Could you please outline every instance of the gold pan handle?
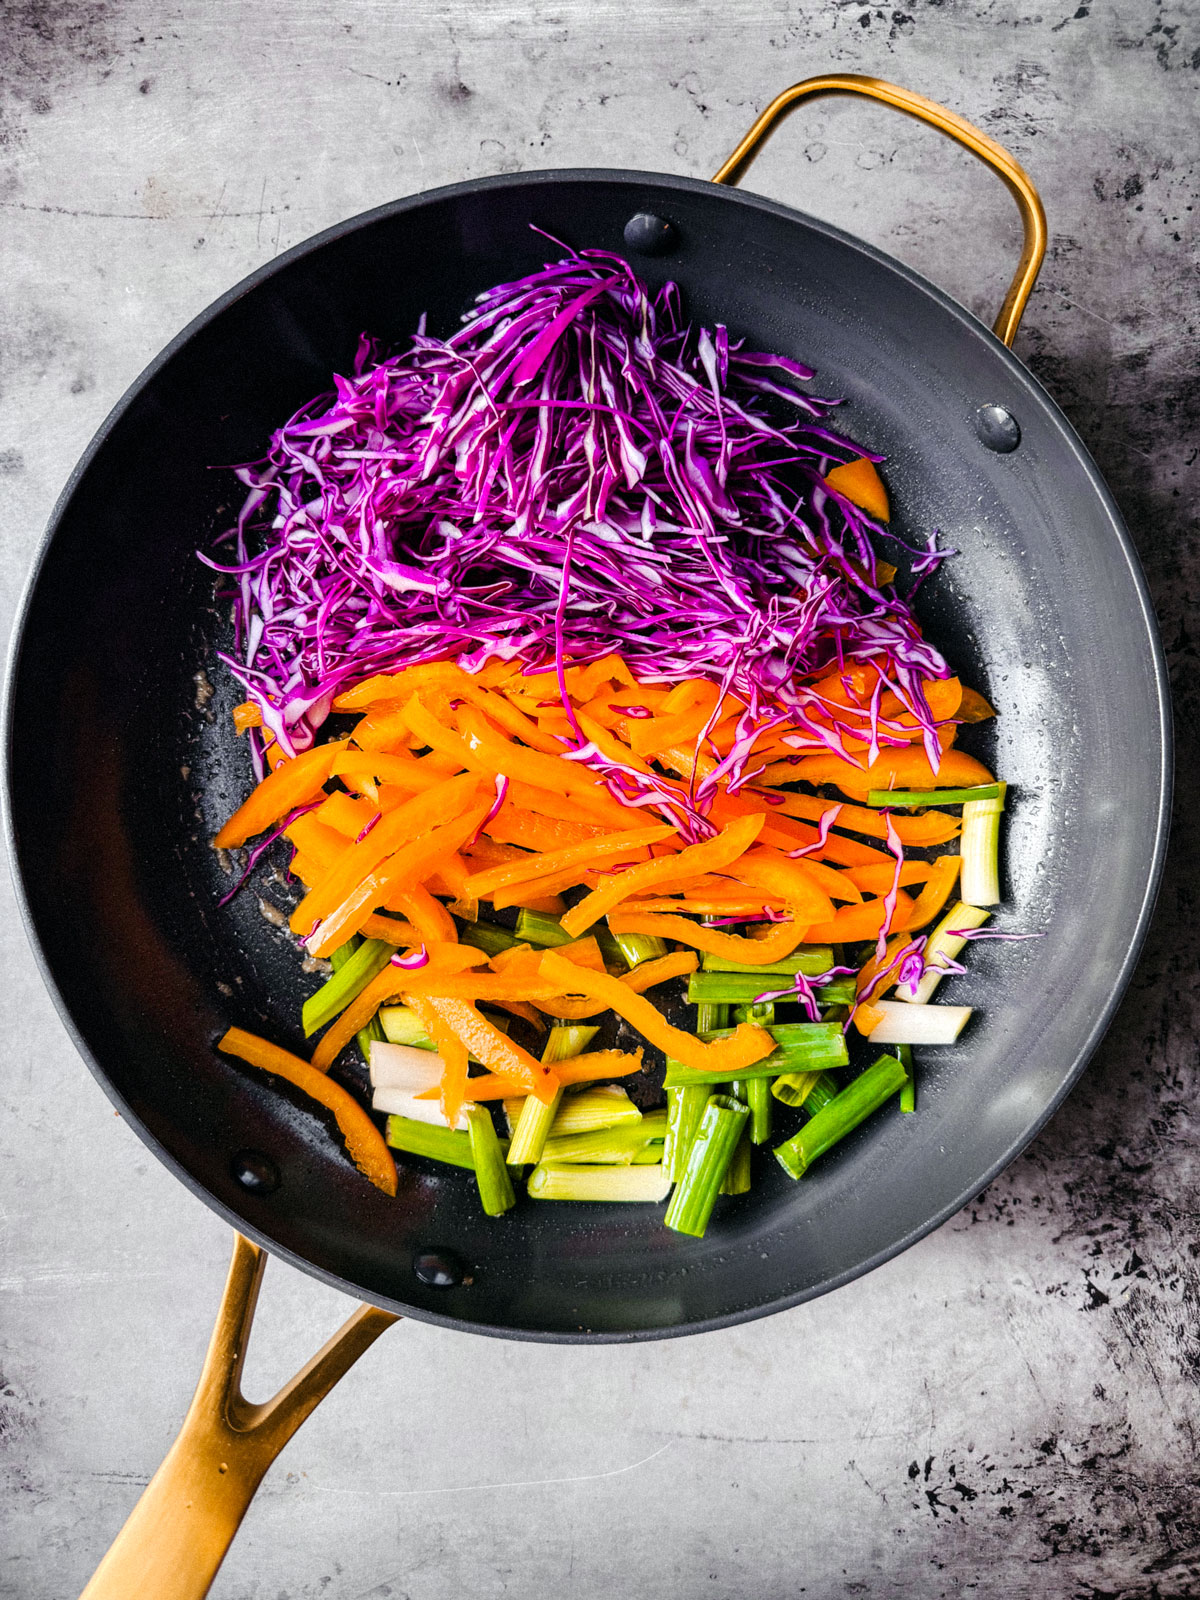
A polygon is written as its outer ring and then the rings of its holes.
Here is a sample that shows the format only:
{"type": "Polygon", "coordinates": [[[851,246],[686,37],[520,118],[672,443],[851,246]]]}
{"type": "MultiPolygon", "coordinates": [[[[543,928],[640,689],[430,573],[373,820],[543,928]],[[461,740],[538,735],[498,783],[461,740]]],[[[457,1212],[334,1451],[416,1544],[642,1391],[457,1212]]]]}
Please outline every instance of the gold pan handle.
{"type": "Polygon", "coordinates": [[[396,1317],[373,1306],[361,1305],[300,1372],[268,1402],[250,1405],[240,1392],[240,1378],[267,1253],[238,1234],[223,1298],[197,1390],[177,1439],[82,1594],[82,1600],[204,1600],[263,1476],[280,1451],[323,1398],[396,1317]]]}
{"type": "Polygon", "coordinates": [[[1046,249],[1047,229],[1043,205],[1030,177],[1004,148],[960,115],[921,95],[873,77],[855,74],[831,74],[807,79],[781,92],[763,112],[714,177],[715,183],[737,185],[774,129],[802,101],[830,95],[854,95],[887,104],[940,131],[985,163],[1006,185],[1015,198],[1022,220],[1024,239],[1020,260],[993,329],[1006,346],[1012,345],[1023,310],[1038,275],[1046,249]]]}

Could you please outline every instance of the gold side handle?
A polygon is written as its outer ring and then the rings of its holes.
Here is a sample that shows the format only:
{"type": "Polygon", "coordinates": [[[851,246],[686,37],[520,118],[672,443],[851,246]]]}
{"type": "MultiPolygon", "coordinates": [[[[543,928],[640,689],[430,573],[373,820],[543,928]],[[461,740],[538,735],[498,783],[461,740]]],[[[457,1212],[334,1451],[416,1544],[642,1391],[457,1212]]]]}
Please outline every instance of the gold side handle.
{"type": "Polygon", "coordinates": [[[1024,236],[1020,261],[992,330],[1006,345],[1011,347],[1026,304],[1042,264],[1047,244],[1047,225],[1040,197],[1028,174],[1004,148],[958,114],[924,96],[876,78],[855,74],[833,74],[807,79],[783,91],[767,107],[711,181],[735,186],[743,177],[772,131],[800,102],[830,95],[855,95],[889,105],[940,131],[985,163],[1012,192],[1020,212],[1024,236]]]}
{"type": "Polygon", "coordinates": [[[197,1389],[177,1439],[82,1594],[82,1600],[204,1600],[262,1478],[278,1454],[323,1398],[396,1317],[373,1306],[361,1305],[313,1358],[270,1400],[260,1405],[246,1402],[239,1385],[267,1253],[237,1234],[225,1290],[197,1389]]]}

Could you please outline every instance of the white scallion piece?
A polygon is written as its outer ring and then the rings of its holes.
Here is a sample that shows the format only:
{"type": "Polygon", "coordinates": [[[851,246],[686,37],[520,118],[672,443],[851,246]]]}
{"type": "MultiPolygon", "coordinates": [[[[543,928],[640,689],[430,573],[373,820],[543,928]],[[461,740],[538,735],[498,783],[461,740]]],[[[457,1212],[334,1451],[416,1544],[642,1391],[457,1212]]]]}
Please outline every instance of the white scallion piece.
{"type": "Polygon", "coordinates": [[[641,1113],[622,1087],[614,1084],[600,1087],[588,1088],[564,1095],[549,1133],[551,1139],[642,1120],[641,1113]]]}
{"type": "Polygon", "coordinates": [[[963,825],[961,839],[962,868],[959,887],[962,899],[969,904],[982,907],[994,905],[1000,902],[998,862],[1000,819],[1005,807],[1006,784],[998,783],[1000,794],[993,799],[966,802],[963,807],[963,825]]]}
{"type": "Polygon", "coordinates": [[[972,1007],[904,1003],[886,1000],[871,1001],[872,1008],[882,1012],[883,1020],[868,1034],[872,1044],[934,1045],[951,1043],[956,1039],[972,1013],[972,1007]]]}
{"type": "Polygon", "coordinates": [[[914,991],[909,991],[906,985],[900,983],[896,992],[899,999],[914,1004],[927,1004],[945,973],[937,970],[939,957],[955,960],[968,943],[967,939],[955,936],[956,929],[975,930],[989,919],[991,912],[959,900],[940,921],[931,935],[924,953],[925,971],[914,991]]]}
{"type": "Polygon", "coordinates": [[[543,1200],[661,1202],[667,1198],[673,1184],[662,1165],[636,1165],[616,1167],[558,1165],[545,1163],[537,1166],[528,1178],[527,1191],[532,1198],[543,1200]]]}
{"type": "MultiPolygon", "coordinates": [[[[421,1099],[415,1091],[396,1088],[378,1088],[373,1091],[372,1106],[376,1112],[399,1116],[431,1125],[445,1128],[450,1126],[442,1111],[439,1099],[421,1099]]],[[[466,1130],[469,1126],[465,1107],[453,1125],[456,1130],[466,1130]]]]}
{"type": "Polygon", "coordinates": [[[373,1088],[418,1091],[430,1088],[440,1084],[445,1063],[437,1052],[373,1039],[370,1049],[370,1077],[373,1088]]]}

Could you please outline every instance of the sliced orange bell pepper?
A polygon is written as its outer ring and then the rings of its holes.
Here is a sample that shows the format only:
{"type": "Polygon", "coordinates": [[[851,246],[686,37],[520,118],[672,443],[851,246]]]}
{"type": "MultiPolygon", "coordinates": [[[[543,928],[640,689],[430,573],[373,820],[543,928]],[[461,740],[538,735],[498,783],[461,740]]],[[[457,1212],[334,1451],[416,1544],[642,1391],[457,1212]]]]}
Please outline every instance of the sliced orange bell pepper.
{"type": "MultiPolygon", "coordinates": [[[[447,910],[432,896],[424,885],[415,884],[405,890],[393,889],[388,896],[385,909],[408,919],[418,931],[419,939],[427,943],[457,943],[458,937],[456,925],[447,910]]],[[[379,919],[372,917],[368,921],[373,922],[379,919]]]]}
{"type": "Polygon", "coordinates": [[[824,482],[837,493],[848,499],[879,521],[887,522],[891,513],[886,489],[874,463],[861,456],[832,469],[825,476],[824,482]]]}
{"type": "MultiPolygon", "coordinates": [[[[516,1082],[544,1103],[550,1103],[559,1087],[560,1081],[555,1070],[538,1061],[481,1015],[471,1002],[431,994],[426,1004],[481,1063],[499,1075],[516,1082]]],[[[408,1003],[416,1009],[418,996],[412,995],[408,1003]]]]}
{"type": "Polygon", "coordinates": [[[485,828],[485,833],[494,841],[518,845],[528,850],[543,852],[559,850],[596,839],[612,831],[599,824],[538,815],[530,811],[521,811],[506,803],[485,828]]]}
{"type": "Polygon", "coordinates": [[[629,858],[642,852],[650,846],[676,836],[676,830],[665,824],[656,824],[604,835],[563,849],[528,855],[524,860],[490,868],[471,874],[467,884],[469,892],[478,896],[490,896],[497,890],[555,876],[562,872],[629,858]]]}
{"type": "Polygon", "coordinates": [[[247,701],[234,706],[231,714],[235,729],[239,735],[252,727],[262,727],[262,720],[261,709],[255,702],[247,701]]]}
{"type": "MultiPolygon", "coordinates": [[[[876,895],[886,895],[895,880],[895,863],[890,866],[882,865],[847,869],[847,876],[861,889],[876,895]]],[[[934,872],[934,863],[906,860],[901,864],[899,880],[901,886],[925,883],[934,872]]]]}
{"type": "MultiPolygon", "coordinates": [[[[376,814],[378,808],[367,799],[352,796],[341,789],[332,792],[324,802],[313,812],[299,818],[293,828],[308,821],[310,817],[322,826],[343,836],[341,841],[343,850],[347,839],[354,841],[376,814]]],[[[287,836],[299,844],[299,839],[290,828],[287,836]]]]}
{"type": "MultiPolygon", "coordinates": [[[[837,802],[795,793],[787,793],[780,804],[770,809],[789,816],[819,821],[826,812],[837,804],[839,813],[834,826],[881,839],[887,838],[887,822],[880,812],[845,802],[837,802]]],[[[902,843],[923,846],[930,846],[947,842],[961,833],[961,820],[946,812],[930,811],[920,815],[892,814],[892,824],[902,843]]]]}
{"type": "Polygon", "coordinates": [[[793,952],[804,940],[804,925],[796,921],[773,924],[763,938],[748,938],[694,922],[682,916],[654,914],[636,909],[628,902],[609,914],[608,925],[614,933],[635,933],[653,935],[683,943],[726,959],[748,964],[765,964],[779,961],[793,952]]]}
{"type": "MultiPolygon", "coordinates": [[[[827,920],[835,914],[829,895],[807,869],[808,863],[802,860],[793,861],[779,851],[761,846],[744,854],[729,865],[724,874],[746,888],[757,888],[779,897],[792,908],[795,918],[801,925],[827,920]]],[[[861,893],[850,884],[838,884],[842,900],[861,901],[861,893]]]]}
{"type": "Polygon", "coordinates": [[[443,1062],[443,1071],[440,1089],[441,1111],[452,1128],[456,1123],[466,1095],[469,1065],[469,1053],[467,1047],[429,997],[412,995],[410,1005],[435,1044],[443,1062]]]}
{"type": "Polygon", "coordinates": [[[687,883],[694,876],[726,866],[746,852],[760,833],[764,819],[760,814],[735,819],[713,839],[686,847],[674,855],[639,864],[621,873],[615,873],[562,918],[563,929],[576,938],[617,904],[642,889],[687,883]]]}
{"type": "MultiPolygon", "coordinates": [[[[639,1048],[632,1053],[613,1049],[593,1052],[553,1064],[553,1070],[562,1086],[632,1075],[641,1070],[643,1051],[639,1048]]],[[[527,1092],[524,1086],[498,1074],[492,1073],[467,1079],[466,1100],[475,1102],[518,1097],[527,1092]]],[[[427,1092],[416,1098],[433,1098],[427,1092]]]]}
{"type": "Polygon", "coordinates": [[[957,855],[943,855],[934,862],[932,871],[924,889],[907,914],[903,922],[897,920],[897,926],[912,932],[926,925],[942,910],[956,884],[962,863],[962,857],[957,855]]]}
{"type": "Polygon", "coordinates": [[[375,749],[363,750],[346,749],[335,761],[331,776],[344,778],[354,786],[355,779],[370,779],[414,792],[426,791],[445,781],[445,775],[417,758],[375,749]]]}
{"type": "Polygon", "coordinates": [[[956,713],[957,720],[967,723],[984,721],[996,716],[995,710],[983,696],[973,689],[964,687],[960,704],[956,713]]]}
{"type": "MultiPolygon", "coordinates": [[[[851,943],[876,937],[883,926],[886,916],[885,901],[883,897],[860,904],[840,908],[829,922],[811,925],[805,932],[805,942],[821,944],[851,943]]],[[[893,928],[907,927],[906,919],[912,909],[914,901],[902,890],[897,890],[893,928]]]]}
{"type": "Polygon", "coordinates": [[[440,827],[433,828],[408,842],[364,878],[339,905],[322,918],[308,938],[308,952],[317,957],[328,955],[360,928],[367,915],[391,904],[391,898],[396,890],[407,890],[423,882],[438,870],[479,826],[487,812],[487,806],[483,805],[440,827]]]}
{"type": "Polygon", "coordinates": [[[399,946],[414,947],[423,942],[428,936],[422,933],[412,922],[382,915],[373,914],[365,919],[360,931],[365,937],[378,939],[399,946]]]}
{"type": "Polygon", "coordinates": [[[770,1054],[776,1045],[772,1037],[765,1029],[746,1023],[740,1024],[731,1037],[705,1044],[694,1035],[670,1025],[653,1004],[633,992],[622,980],[576,967],[550,950],[542,955],[541,970],[546,981],[562,986],[566,993],[581,994],[616,1011],[649,1041],[686,1066],[698,1069],[724,1069],[748,1066],[770,1054]]]}
{"type": "Polygon", "coordinates": [[[487,963],[485,953],[459,945],[438,944],[429,949],[429,961],[424,969],[407,970],[388,964],[329,1027],[314,1050],[311,1066],[319,1072],[327,1071],[345,1046],[372,1020],[380,1006],[409,991],[418,977],[424,978],[417,986],[417,993],[429,993],[428,985],[434,983],[448,984],[454,982],[457,975],[471,967],[487,963]]]}
{"type": "Polygon", "coordinates": [[[349,1154],[357,1167],[374,1185],[390,1196],[396,1193],[397,1179],[394,1161],[385,1140],[367,1112],[344,1088],[295,1055],[237,1027],[230,1027],[217,1045],[218,1049],[287,1080],[333,1113],[349,1154]]]}
{"type": "Polygon", "coordinates": [[[323,805],[317,811],[304,813],[287,829],[284,836],[310,861],[318,864],[324,869],[322,875],[330,870],[346,847],[346,838],[342,832],[326,825],[319,818],[325,809],[323,805]]]}
{"type": "Polygon", "coordinates": [[[853,798],[865,798],[870,791],[897,788],[926,790],[938,787],[968,787],[994,783],[993,775],[978,761],[961,751],[950,749],[943,752],[938,772],[934,772],[923,750],[914,747],[884,751],[876,763],[860,768],[831,755],[804,757],[793,769],[795,778],[816,784],[833,783],[853,798]]]}
{"type": "Polygon", "coordinates": [[[213,843],[218,848],[234,848],[243,844],[250,838],[265,831],[295,808],[307,803],[320,794],[330,775],[333,762],[346,745],[345,740],[313,747],[284,762],[261,781],[215,836],[213,843]]]}
{"type": "Polygon", "coordinates": [[[303,936],[310,932],[314,924],[330,915],[380,864],[403,845],[440,823],[449,822],[479,802],[485,787],[475,773],[465,773],[449,779],[391,811],[364,838],[350,844],[326,881],[301,901],[289,919],[292,931],[303,936]]]}

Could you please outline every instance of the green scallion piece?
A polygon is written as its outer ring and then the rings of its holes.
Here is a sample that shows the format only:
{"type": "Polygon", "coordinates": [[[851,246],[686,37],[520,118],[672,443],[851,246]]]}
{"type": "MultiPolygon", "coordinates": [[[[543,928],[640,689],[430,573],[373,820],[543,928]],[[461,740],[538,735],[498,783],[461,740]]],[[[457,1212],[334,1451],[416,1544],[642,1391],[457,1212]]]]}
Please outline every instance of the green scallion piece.
{"type": "Polygon", "coordinates": [[[401,1151],[475,1171],[469,1133],[418,1121],[398,1115],[390,1115],[387,1120],[385,1137],[389,1145],[401,1151]]]}
{"type": "Polygon", "coordinates": [[[769,1139],[772,1129],[772,1086],[768,1078],[759,1077],[745,1079],[746,1096],[750,1111],[749,1138],[754,1145],[762,1145],[769,1139]]]}
{"type": "Polygon", "coordinates": [[[345,954],[348,949],[349,941],[332,954],[333,975],[303,1003],[301,1018],[305,1036],[309,1037],[334,1019],[353,1001],[388,964],[395,947],[384,940],[367,939],[345,954]]]}
{"type": "Polygon", "coordinates": [[[434,1051],[436,1047],[425,1031],[424,1027],[416,1013],[403,1006],[382,1007],[376,1018],[381,1024],[383,1036],[388,1042],[434,1051]]]}
{"type": "Polygon", "coordinates": [[[711,1091],[707,1084],[688,1084],[667,1087],[668,1109],[668,1121],[663,1160],[669,1176],[673,1182],[682,1176],[692,1141],[711,1091]]]}
{"type": "Polygon", "coordinates": [[[745,1021],[766,1027],[775,1022],[775,1003],[768,1001],[732,1006],[730,1020],[735,1026],[745,1021]]]}
{"type": "Polygon", "coordinates": [[[518,913],[515,932],[517,940],[531,945],[549,948],[572,942],[571,936],[563,930],[559,918],[546,913],[522,909],[518,913]]]}
{"type": "MultiPolygon", "coordinates": [[[[751,1184],[751,1146],[749,1134],[751,1117],[745,1122],[719,1191],[720,1195],[735,1195],[748,1192],[751,1184]]],[[[736,1081],[730,1085],[729,1092],[732,1098],[747,1106],[749,1102],[747,1083],[736,1081]]]]}
{"type": "MultiPolygon", "coordinates": [[[[782,1074],[822,1071],[847,1065],[848,1061],[844,1030],[838,1022],[774,1024],[766,1030],[776,1039],[776,1048],[770,1055],[751,1065],[734,1069],[694,1070],[669,1057],[663,1086],[669,1088],[695,1084],[716,1084],[759,1077],[775,1078],[782,1074]]],[[[717,1030],[698,1034],[706,1042],[730,1036],[731,1030],[717,1030]]]]}
{"type": "Polygon", "coordinates": [[[804,946],[776,962],[760,966],[734,961],[706,952],[701,956],[701,969],[706,972],[715,972],[793,976],[799,972],[811,977],[826,971],[834,964],[832,948],[825,946],[804,946]]]}
{"type": "Polygon", "coordinates": [[[629,1164],[646,1145],[664,1142],[667,1125],[666,1110],[646,1114],[639,1122],[563,1137],[555,1137],[546,1141],[541,1159],[547,1162],[575,1164],[629,1164]]]}
{"type": "Polygon", "coordinates": [[[524,941],[512,931],[497,924],[485,921],[478,921],[464,927],[459,934],[459,943],[479,949],[491,956],[516,947],[524,941]]]}
{"type": "Polygon", "coordinates": [[[631,933],[611,933],[610,935],[626,965],[632,970],[645,961],[660,958],[668,953],[667,943],[660,936],[631,933]]]}
{"type": "Polygon", "coordinates": [[[637,1164],[626,1166],[576,1166],[541,1163],[529,1175],[527,1191],[533,1199],[600,1202],[660,1202],[668,1196],[671,1184],[661,1165],[637,1164]]]}
{"type": "Polygon", "coordinates": [[[674,1190],[663,1222],[667,1228],[696,1237],[703,1236],[719,1192],[750,1114],[748,1107],[729,1095],[710,1095],[688,1154],[685,1169],[674,1190]]]}
{"type": "Polygon", "coordinates": [[[828,1103],[840,1092],[840,1086],[830,1072],[795,1072],[781,1075],[771,1087],[772,1095],[786,1105],[793,1107],[803,1107],[811,1115],[828,1103]]]}
{"type": "Polygon", "coordinates": [[[939,789],[924,791],[876,790],[868,792],[868,807],[903,809],[917,807],[961,804],[995,799],[1002,796],[1004,785],[994,784],[961,789],[939,789]]]}
{"type": "Polygon", "coordinates": [[[725,1029],[729,1026],[729,1007],[725,1004],[703,1001],[697,1004],[697,1032],[725,1029]]]}
{"type": "Polygon", "coordinates": [[[896,1045],[896,1055],[906,1070],[907,1080],[901,1089],[899,1104],[901,1113],[913,1113],[916,1109],[914,1063],[911,1045],[896,1045]]]}
{"type": "Polygon", "coordinates": [[[470,1147],[480,1199],[484,1212],[490,1216],[501,1216],[515,1205],[515,1196],[505,1162],[504,1150],[494,1128],[490,1112],[483,1105],[470,1105],[466,1109],[470,1147]]]}
{"type": "Polygon", "coordinates": [[[642,1121],[642,1113],[629,1097],[623,1088],[617,1085],[605,1085],[598,1087],[588,1087],[563,1097],[550,1131],[550,1137],[556,1138],[642,1121]]]}
{"type": "Polygon", "coordinates": [[[781,1166],[795,1179],[799,1179],[816,1159],[860,1124],[903,1086],[908,1076],[903,1065],[897,1057],[885,1054],[864,1071],[807,1122],[794,1137],[774,1149],[781,1166]]]}
{"type": "MultiPolygon", "coordinates": [[[[508,1166],[522,1166],[538,1162],[561,1104],[563,1093],[561,1087],[550,1102],[544,1103],[532,1094],[526,1096],[514,1128],[507,1158],[508,1166]]],[[[582,1053],[599,1030],[597,1026],[559,1025],[551,1028],[541,1059],[547,1065],[569,1059],[582,1053]]]]}
{"type": "Polygon", "coordinates": [[[760,993],[782,987],[754,971],[737,974],[696,971],[688,976],[687,999],[689,1003],[752,1004],[760,993]]]}

